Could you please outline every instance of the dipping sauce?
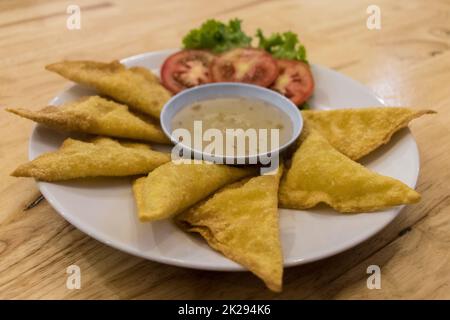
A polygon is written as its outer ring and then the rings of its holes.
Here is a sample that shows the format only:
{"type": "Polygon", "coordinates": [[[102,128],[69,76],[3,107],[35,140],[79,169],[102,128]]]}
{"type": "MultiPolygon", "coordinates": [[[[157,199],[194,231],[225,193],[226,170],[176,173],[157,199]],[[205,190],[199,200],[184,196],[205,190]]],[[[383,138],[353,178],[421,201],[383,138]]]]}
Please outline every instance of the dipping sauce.
{"type": "MultiPolygon", "coordinates": [[[[240,156],[245,155],[251,155],[256,152],[273,150],[286,143],[290,140],[293,131],[291,122],[287,114],[275,107],[261,100],[238,97],[220,97],[212,99],[199,101],[187,106],[174,115],[172,119],[172,130],[183,128],[187,130],[194,136],[194,122],[197,122],[197,127],[200,120],[203,133],[209,129],[218,129],[223,135],[223,150],[226,150],[226,145],[230,146],[236,151],[234,155],[240,156]],[[261,148],[260,144],[253,148],[249,145],[251,139],[246,140],[245,150],[239,147],[235,142],[225,141],[228,129],[242,129],[248,133],[248,129],[252,129],[256,131],[259,140],[262,138],[268,141],[268,148],[261,148]],[[272,145],[272,134],[274,135],[273,139],[277,139],[277,145],[272,145]],[[277,134],[271,130],[276,128],[277,134]],[[263,132],[259,129],[267,129],[263,132]]],[[[230,152],[220,152],[216,154],[230,155],[230,152]]],[[[209,142],[203,142],[203,148],[209,142]]]]}

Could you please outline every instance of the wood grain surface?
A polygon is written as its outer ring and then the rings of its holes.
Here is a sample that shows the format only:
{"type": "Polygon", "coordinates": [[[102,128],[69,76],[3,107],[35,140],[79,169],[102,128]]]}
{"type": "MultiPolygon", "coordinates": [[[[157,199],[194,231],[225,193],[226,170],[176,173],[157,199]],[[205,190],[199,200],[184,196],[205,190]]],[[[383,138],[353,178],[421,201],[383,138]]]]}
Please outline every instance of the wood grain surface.
{"type": "Polygon", "coordinates": [[[0,137],[0,299],[100,298],[107,299],[198,299],[203,298],[266,299],[352,298],[385,299],[421,299],[450,298],[450,45],[450,2],[446,0],[376,1],[381,10],[381,30],[368,30],[366,26],[366,9],[373,1],[351,0],[347,1],[243,0],[211,1],[77,0],[72,2],[51,0],[0,1],[0,137]],[[86,59],[107,61],[148,51],[179,47],[184,33],[208,18],[228,19],[238,17],[245,21],[244,28],[252,34],[259,26],[268,32],[290,30],[297,32],[305,44],[311,61],[337,70],[363,83],[391,105],[426,107],[438,111],[437,115],[414,122],[410,126],[420,148],[421,170],[417,189],[424,197],[419,204],[406,208],[393,223],[377,235],[352,249],[323,261],[286,269],[283,292],[277,295],[265,289],[261,281],[248,272],[232,273],[198,271],[169,266],[141,259],[111,248],[85,235],[66,222],[41,196],[33,179],[13,178],[8,175],[18,164],[27,161],[27,145],[33,123],[4,112],[5,107],[41,107],[67,86],[67,82],[44,69],[44,65],[64,59],[86,59]],[[73,2],[81,7],[81,30],[66,29],[66,7],[73,2]],[[73,264],[80,266],[82,273],[81,290],[67,290],[66,285],[66,268],[73,264]],[[367,267],[373,264],[381,266],[382,288],[374,291],[367,288],[367,267]]]}

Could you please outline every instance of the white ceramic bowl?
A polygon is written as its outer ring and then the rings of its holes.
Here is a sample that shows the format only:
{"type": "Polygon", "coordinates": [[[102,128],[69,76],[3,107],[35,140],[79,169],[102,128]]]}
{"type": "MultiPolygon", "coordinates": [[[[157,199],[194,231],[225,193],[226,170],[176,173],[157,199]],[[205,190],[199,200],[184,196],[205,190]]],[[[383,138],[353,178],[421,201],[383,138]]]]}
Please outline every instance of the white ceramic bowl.
{"type": "Polygon", "coordinates": [[[209,161],[231,164],[241,164],[256,163],[263,158],[271,158],[283,151],[293,143],[299,136],[303,127],[303,119],[301,113],[296,105],[291,101],[277,92],[258,86],[249,84],[228,82],[222,83],[215,83],[203,85],[182,91],[170,99],[164,106],[162,110],[160,119],[162,128],[164,132],[174,144],[179,144],[179,147],[193,155],[195,159],[201,159],[209,161]],[[250,99],[256,99],[264,102],[278,109],[285,114],[290,119],[292,127],[292,133],[290,138],[287,142],[272,150],[254,155],[238,156],[215,155],[203,152],[183,143],[178,141],[172,134],[172,120],[175,115],[184,108],[196,102],[217,98],[221,97],[240,97],[250,99]]]}

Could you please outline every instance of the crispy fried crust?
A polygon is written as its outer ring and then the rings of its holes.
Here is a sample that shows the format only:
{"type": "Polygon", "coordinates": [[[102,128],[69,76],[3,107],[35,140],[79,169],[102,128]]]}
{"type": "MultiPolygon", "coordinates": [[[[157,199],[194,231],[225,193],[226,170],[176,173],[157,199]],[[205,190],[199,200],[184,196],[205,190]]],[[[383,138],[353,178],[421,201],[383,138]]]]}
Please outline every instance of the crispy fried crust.
{"type": "Polygon", "coordinates": [[[169,139],[165,135],[159,125],[154,120],[147,116],[133,113],[129,111],[127,106],[96,96],[82,98],[77,101],[68,103],[60,107],[50,106],[44,108],[38,111],[29,110],[21,108],[10,108],[5,110],[31,120],[35,121],[56,129],[101,135],[150,141],[160,143],[169,143],[169,139]]]}
{"type": "Polygon", "coordinates": [[[47,181],[57,181],[88,177],[111,176],[129,176],[139,174],[145,174],[170,160],[171,155],[151,150],[148,145],[138,143],[120,142],[107,138],[99,137],[86,142],[73,139],[66,139],[60,149],[54,152],[46,153],[29,162],[18,167],[11,175],[18,177],[33,177],[40,180],[47,181]]]}
{"type": "Polygon", "coordinates": [[[277,194],[281,169],[277,175],[266,175],[243,180],[225,187],[209,198],[176,217],[177,224],[187,231],[200,233],[212,248],[222,253],[227,257],[247,268],[264,281],[268,288],[279,293],[282,287],[283,258],[279,235],[279,223],[277,194]]]}
{"type": "Polygon", "coordinates": [[[170,94],[164,87],[160,85],[155,76],[148,70],[142,67],[125,68],[120,62],[114,61],[110,63],[106,63],[90,61],[65,61],[47,65],[45,69],[55,72],[68,79],[81,84],[94,88],[101,94],[109,96],[120,102],[127,104],[131,109],[159,118],[162,107],[170,98],[170,94]]]}
{"type": "Polygon", "coordinates": [[[335,148],[353,160],[357,160],[368,154],[380,146],[389,142],[393,134],[402,128],[406,127],[410,121],[425,114],[435,113],[435,111],[429,110],[415,110],[410,108],[392,107],[374,107],[376,108],[345,109],[322,111],[316,111],[310,110],[302,111],[303,118],[308,125],[321,133],[331,144],[335,148]]]}
{"type": "Polygon", "coordinates": [[[144,77],[146,80],[150,82],[159,83],[159,81],[158,77],[146,68],[137,66],[133,67],[130,67],[129,70],[144,77]]]}
{"type": "Polygon", "coordinates": [[[281,180],[279,195],[279,203],[282,208],[305,209],[313,207],[322,202],[327,204],[340,212],[366,212],[380,210],[388,207],[405,204],[415,203],[420,200],[420,194],[399,181],[395,179],[377,174],[348,158],[332,147],[327,140],[314,130],[305,130],[302,134],[302,141],[292,160],[291,166],[281,180]]]}
{"type": "Polygon", "coordinates": [[[139,214],[145,210],[144,207],[143,187],[145,183],[146,177],[142,177],[135,179],[132,183],[132,187],[135,200],[137,209],[139,214]]]}
{"type": "Polygon", "coordinates": [[[246,176],[257,173],[255,168],[248,169],[232,167],[224,165],[210,164],[204,162],[196,164],[177,164],[170,162],[163,165],[149,174],[142,188],[142,194],[135,195],[136,198],[142,205],[138,207],[138,213],[141,221],[153,221],[168,218],[175,215],[201,200],[225,185],[236,181],[246,176]]]}

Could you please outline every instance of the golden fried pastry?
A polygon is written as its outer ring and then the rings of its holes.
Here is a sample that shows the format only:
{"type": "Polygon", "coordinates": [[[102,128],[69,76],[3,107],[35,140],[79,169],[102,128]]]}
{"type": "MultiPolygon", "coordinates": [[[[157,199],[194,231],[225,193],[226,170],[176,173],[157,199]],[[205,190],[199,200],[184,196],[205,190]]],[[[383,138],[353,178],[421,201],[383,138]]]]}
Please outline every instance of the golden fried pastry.
{"type": "Polygon", "coordinates": [[[281,169],[277,175],[265,175],[243,180],[225,187],[206,200],[177,216],[176,220],[183,229],[201,234],[212,248],[219,251],[232,260],[244,266],[264,281],[268,288],[277,292],[282,290],[283,258],[279,235],[279,222],[277,194],[281,169]]]}
{"type": "Polygon", "coordinates": [[[147,116],[134,114],[129,111],[127,106],[96,96],[90,96],[77,101],[68,103],[59,107],[51,106],[46,107],[38,111],[29,110],[21,108],[10,108],[6,110],[12,113],[57,129],[78,132],[109,136],[121,138],[126,138],[150,141],[160,143],[169,143],[169,139],[165,135],[159,125],[154,120],[147,116]]]}
{"type": "Polygon", "coordinates": [[[11,175],[21,177],[33,177],[40,180],[47,181],[58,181],[78,178],[108,176],[128,176],[147,173],[170,160],[170,154],[163,153],[151,150],[148,145],[139,143],[121,142],[108,138],[98,137],[86,142],[69,138],[65,140],[60,149],[56,151],[43,154],[31,161],[18,167],[11,175]]]}
{"type": "Polygon", "coordinates": [[[170,98],[170,93],[164,88],[150,71],[142,67],[135,67],[128,69],[119,62],[115,61],[108,63],[89,61],[64,61],[46,66],[46,69],[55,72],[68,79],[73,81],[96,89],[100,94],[109,96],[118,101],[128,105],[131,109],[140,112],[159,118],[162,107],[170,98]]]}
{"type": "Polygon", "coordinates": [[[308,125],[318,131],[330,142],[333,147],[353,160],[357,160],[389,141],[394,133],[407,126],[410,121],[425,114],[434,113],[432,110],[417,110],[409,108],[395,107],[373,107],[375,108],[344,109],[321,111],[307,110],[302,112],[303,118],[308,125]]]}
{"type": "Polygon", "coordinates": [[[420,201],[420,194],[396,179],[380,175],[371,171],[342,154],[331,146],[329,142],[316,131],[305,130],[302,134],[302,142],[293,157],[291,165],[282,179],[279,192],[280,207],[296,209],[305,209],[313,207],[322,202],[327,204],[340,212],[363,212],[379,210],[392,206],[414,203],[420,201]]]}
{"type": "Polygon", "coordinates": [[[142,192],[135,193],[136,202],[142,205],[138,205],[138,213],[141,221],[150,221],[168,218],[177,214],[203,199],[225,185],[234,182],[252,174],[256,174],[256,168],[240,168],[203,162],[195,164],[179,164],[170,162],[163,165],[149,174],[146,178],[141,188],[135,186],[135,190],[141,190],[142,192]]]}
{"type": "Polygon", "coordinates": [[[144,78],[150,82],[159,83],[159,79],[158,78],[155,74],[145,67],[135,66],[136,67],[131,67],[127,70],[129,70],[144,77],[144,78]]]}
{"type": "Polygon", "coordinates": [[[146,181],[146,177],[141,177],[136,179],[132,182],[132,188],[134,196],[136,203],[136,205],[138,212],[139,217],[144,210],[144,206],[143,187],[146,181]]]}

